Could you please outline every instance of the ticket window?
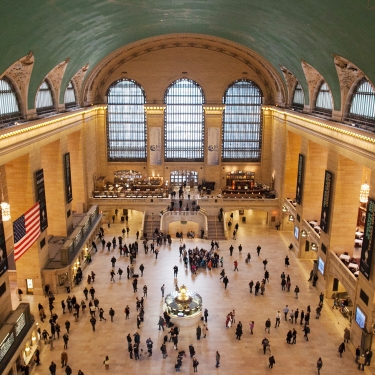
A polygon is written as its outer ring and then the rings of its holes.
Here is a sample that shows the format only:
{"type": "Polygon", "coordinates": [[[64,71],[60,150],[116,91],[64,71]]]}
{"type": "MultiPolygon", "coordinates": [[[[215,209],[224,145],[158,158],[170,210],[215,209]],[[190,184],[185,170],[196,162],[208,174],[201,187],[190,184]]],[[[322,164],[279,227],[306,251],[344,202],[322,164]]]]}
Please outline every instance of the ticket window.
{"type": "Polygon", "coordinates": [[[33,294],[34,287],[33,284],[33,279],[26,279],[26,293],[29,294],[33,294]]]}

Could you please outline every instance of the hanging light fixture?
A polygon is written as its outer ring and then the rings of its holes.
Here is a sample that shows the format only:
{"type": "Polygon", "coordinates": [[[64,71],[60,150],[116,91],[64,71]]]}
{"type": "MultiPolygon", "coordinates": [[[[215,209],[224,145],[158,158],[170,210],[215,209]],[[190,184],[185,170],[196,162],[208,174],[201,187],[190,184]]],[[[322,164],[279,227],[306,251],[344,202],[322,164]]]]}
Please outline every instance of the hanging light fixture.
{"type": "Polygon", "coordinates": [[[367,178],[365,183],[361,185],[360,196],[359,200],[360,200],[361,203],[366,203],[368,202],[368,198],[370,189],[370,187],[367,183],[367,178]]]}
{"type": "Polygon", "coordinates": [[[301,236],[305,238],[307,237],[307,232],[304,230],[301,231],[301,236]]]}
{"type": "Polygon", "coordinates": [[[10,212],[10,207],[9,203],[5,202],[4,199],[3,189],[2,182],[2,175],[0,171],[0,180],[1,198],[1,205],[0,203],[1,209],[2,221],[9,221],[11,217],[10,212]]]}

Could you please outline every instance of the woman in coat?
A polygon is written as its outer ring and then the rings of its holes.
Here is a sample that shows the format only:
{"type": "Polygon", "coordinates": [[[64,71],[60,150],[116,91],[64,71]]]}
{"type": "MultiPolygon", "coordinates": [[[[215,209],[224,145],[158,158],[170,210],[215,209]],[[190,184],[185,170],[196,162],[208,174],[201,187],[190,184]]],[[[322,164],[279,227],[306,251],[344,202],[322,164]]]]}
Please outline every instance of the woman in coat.
{"type": "Polygon", "coordinates": [[[200,340],[201,334],[201,328],[198,324],[197,330],[196,328],[196,332],[197,340],[200,340]]]}
{"type": "Polygon", "coordinates": [[[293,335],[292,336],[292,332],[290,329],[287,334],[286,340],[288,344],[291,344],[291,340],[293,335]]]}
{"type": "Polygon", "coordinates": [[[242,325],[240,321],[237,325],[236,330],[236,339],[241,340],[241,337],[243,333],[242,329],[242,325]]]}

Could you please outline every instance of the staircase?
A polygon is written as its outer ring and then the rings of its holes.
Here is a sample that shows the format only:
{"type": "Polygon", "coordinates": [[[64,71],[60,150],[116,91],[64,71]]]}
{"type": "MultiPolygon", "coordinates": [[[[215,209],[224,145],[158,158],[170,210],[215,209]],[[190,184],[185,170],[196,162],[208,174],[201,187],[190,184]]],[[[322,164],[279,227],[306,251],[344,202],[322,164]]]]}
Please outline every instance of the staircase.
{"type": "Polygon", "coordinates": [[[160,216],[158,215],[148,215],[146,214],[144,222],[143,235],[146,233],[149,240],[152,239],[152,235],[157,227],[160,231],[160,216]]]}
{"type": "Polygon", "coordinates": [[[207,239],[212,240],[226,240],[225,232],[224,229],[224,225],[223,221],[219,222],[218,218],[214,216],[208,216],[207,219],[207,224],[208,228],[207,239]]]}

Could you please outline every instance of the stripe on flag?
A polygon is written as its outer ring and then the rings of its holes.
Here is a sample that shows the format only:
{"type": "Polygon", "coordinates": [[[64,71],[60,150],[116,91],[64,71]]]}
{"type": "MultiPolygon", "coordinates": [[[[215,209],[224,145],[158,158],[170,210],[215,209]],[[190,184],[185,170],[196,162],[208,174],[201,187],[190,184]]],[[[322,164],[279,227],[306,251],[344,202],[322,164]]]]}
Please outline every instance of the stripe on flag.
{"type": "Polygon", "coordinates": [[[28,250],[37,239],[40,234],[40,207],[38,201],[33,207],[29,209],[26,213],[13,222],[14,242],[14,256],[16,261],[28,250]]]}

